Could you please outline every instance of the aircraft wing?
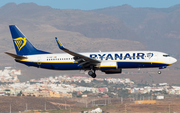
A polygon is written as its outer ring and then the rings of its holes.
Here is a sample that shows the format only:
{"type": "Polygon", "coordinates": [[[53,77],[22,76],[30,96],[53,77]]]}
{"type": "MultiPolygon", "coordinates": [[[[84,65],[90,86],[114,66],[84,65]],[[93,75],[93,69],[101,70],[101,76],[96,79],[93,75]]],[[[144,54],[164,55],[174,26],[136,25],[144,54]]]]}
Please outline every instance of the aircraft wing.
{"type": "Polygon", "coordinates": [[[57,38],[56,36],[55,39],[60,49],[67,53],[68,53],[73,56],[74,56],[75,62],[81,63],[78,65],[88,66],[92,64],[96,64],[101,62],[100,61],[86,56],[80,54],[69,50],[64,47],[59,41],[57,38]]]}

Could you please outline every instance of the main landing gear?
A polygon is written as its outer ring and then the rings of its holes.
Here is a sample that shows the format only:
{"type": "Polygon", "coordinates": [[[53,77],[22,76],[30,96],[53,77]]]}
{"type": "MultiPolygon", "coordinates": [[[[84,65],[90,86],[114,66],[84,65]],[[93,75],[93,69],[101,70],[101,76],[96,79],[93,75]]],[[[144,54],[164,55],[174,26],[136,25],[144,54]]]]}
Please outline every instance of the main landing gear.
{"type": "Polygon", "coordinates": [[[94,73],[91,69],[88,73],[92,78],[96,78],[96,76],[95,71],[94,73]]]}
{"type": "Polygon", "coordinates": [[[93,77],[91,78],[96,78],[95,70],[93,66],[91,66],[91,70],[88,72],[89,76],[93,77]]]}

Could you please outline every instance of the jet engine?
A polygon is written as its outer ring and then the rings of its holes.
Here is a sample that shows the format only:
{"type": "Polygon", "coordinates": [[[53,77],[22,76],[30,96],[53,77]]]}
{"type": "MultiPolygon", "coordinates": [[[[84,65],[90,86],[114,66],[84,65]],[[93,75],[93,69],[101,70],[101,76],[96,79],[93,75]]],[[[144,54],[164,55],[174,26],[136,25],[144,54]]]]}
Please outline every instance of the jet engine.
{"type": "Polygon", "coordinates": [[[118,62],[110,61],[102,61],[100,64],[100,69],[101,71],[106,73],[107,74],[112,74],[121,73],[122,71],[122,69],[118,68],[117,63],[118,62]]]}

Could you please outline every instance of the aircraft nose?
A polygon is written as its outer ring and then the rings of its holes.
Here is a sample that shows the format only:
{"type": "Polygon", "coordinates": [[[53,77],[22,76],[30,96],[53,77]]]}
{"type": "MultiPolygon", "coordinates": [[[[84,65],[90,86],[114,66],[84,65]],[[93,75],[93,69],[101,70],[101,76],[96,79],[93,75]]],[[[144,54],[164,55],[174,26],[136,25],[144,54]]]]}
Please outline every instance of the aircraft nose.
{"type": "Polygon", "coordinates": [[[177,63],[177,59],[172,57],[171,60],[171,64],[175,63],[176,61],[177,63]]]}

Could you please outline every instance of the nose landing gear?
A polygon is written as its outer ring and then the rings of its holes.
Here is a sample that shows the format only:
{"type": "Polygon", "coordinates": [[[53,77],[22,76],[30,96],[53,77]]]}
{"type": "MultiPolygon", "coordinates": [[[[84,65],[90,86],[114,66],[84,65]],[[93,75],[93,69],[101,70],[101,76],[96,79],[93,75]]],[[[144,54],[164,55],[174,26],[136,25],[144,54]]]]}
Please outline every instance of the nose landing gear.
{"type": "Polygon", "coordinates": [[[161,74],[161,71],[158,71],[158,74],[161,74]]]}
{"type": "MultiPolygon", "coordinates": [[[[158,68],[160,69],[164,69],[168,67],[166,66],[162,66],[158,68]]],[[[161,74],[161,71],[159,70],[158,73],[159,74],[161,74]]]]}

